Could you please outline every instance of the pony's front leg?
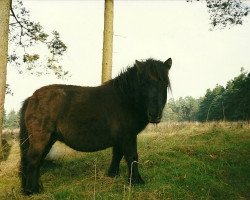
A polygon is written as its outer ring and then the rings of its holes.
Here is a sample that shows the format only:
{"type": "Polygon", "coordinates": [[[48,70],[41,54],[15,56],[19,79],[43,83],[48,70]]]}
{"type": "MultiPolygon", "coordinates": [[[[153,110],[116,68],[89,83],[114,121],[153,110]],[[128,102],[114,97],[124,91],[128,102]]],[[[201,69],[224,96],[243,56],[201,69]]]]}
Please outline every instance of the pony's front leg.
{"type": "Polygon", "coordinates": [[[120,146],[119,145],[116,145],[113,147],[113,151],[111,164],[108,171],[108,176],[110,177],[114,177],[119,175],[119,168],[120,162],[123,156],[123,152],[120,146]]]}
{"type": "Polygon", "coordinates": [[[143,184],[145,183],[143,179],[142,179],[138,169],[138,161],[137,144],[137,136],[132,136],[124,145],[124,155],[128,166],[129,176],[129,182],[131,182],[133,184],[143,184]]]}

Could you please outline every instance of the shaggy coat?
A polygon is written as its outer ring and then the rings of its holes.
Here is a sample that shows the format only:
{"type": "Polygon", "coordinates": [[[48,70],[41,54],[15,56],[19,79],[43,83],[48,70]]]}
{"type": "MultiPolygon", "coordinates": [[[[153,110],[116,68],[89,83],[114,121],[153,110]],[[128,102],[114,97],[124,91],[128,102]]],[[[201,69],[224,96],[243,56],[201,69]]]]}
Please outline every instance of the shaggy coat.
{"type": "Polygon", "coordinates": [[[149,59],[141,62],[136,61],[134,66],[128,68],[115,78],[98,87],[86,87],[67,85],[51,85],[43,87],[35,91],[33,95],[25,100],[21,110],[20,129],[21,164],[20,171],[23,190],[25,194],[31,194],[39,192],[41,187],[39,183],[39,173],[41,164],[55,142],[60,141],[72,148],[79,151],[88,152],[92,152],[102,150],[109,147],[113,147],[113,154],[111,164],[107,173],[111,177],[118,175],[120,159],[124,156],[128,166],[129,175],[132,183],[140,184],[144,183],[138,171],[137,136],[149,123],[159,123],[162,116],[162,111],[165,105],[167,97],[167,88],[170,84],[168,76],[168,72],[172,64],[171,58],[164,62],[152,59],[149,59]]]}

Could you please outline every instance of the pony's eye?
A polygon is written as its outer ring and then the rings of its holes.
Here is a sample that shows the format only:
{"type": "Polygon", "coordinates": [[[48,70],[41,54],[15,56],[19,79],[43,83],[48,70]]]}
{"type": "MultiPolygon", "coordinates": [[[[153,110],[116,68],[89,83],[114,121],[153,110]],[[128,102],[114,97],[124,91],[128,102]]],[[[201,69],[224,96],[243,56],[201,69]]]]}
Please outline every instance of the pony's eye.
{"type": "Polygon", "coordinates": [[[164,82],[162,84],[167,87],[168,85],[168,83],[164,82]]]}

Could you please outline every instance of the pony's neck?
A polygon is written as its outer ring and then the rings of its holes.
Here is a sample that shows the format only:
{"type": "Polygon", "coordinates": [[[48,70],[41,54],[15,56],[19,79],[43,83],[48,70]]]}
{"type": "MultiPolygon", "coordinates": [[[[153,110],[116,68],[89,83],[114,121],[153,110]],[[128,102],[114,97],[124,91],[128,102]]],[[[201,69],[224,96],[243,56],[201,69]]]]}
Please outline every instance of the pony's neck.
{"type": "Polygon", "coordinates": [[[133,114],[134,112],[134,117],[136,118],[135,122],[137,123],[138,130],[141,131],[148,123],[147,117],[144,106],[144,99],[139,95],[141,94],[139,80],[137,74],[137,69],[135,67],[129,68],[126,71],[121,73],[120,75],[113,79],[106,84],[110,84],[114,89],[122,102],[126,105],[128,109],[130,109],[133,114]]]}
{"type": "Polygon", "coordinates": [[[115,89],[123,101],[127,102],[127,104],[130,104],[134,109],[138,109],[141,104],[141,102],[138,102],[139,98],[139,82],[137,74],[137,69],[134,67],[130,68],[127,69],[127,70],[123,72],[115,78],[111,80],[110,80],[108,84],[111,84],[115,89]]]}

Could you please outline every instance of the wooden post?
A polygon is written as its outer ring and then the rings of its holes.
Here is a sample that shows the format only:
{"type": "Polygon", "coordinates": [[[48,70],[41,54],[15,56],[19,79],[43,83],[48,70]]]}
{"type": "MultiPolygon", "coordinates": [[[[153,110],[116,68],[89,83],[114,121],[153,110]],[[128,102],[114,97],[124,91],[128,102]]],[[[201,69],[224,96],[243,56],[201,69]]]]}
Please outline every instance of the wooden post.
{"type": "Polygon", "coordinates": [[[112,62],[113,42],[113,0],[105,0],[105,4],[104,23],[103,42],[103,49],[102,68],[102,83],[103,83],[111,79],[112,77],[112,62]]]}
{"type": "Polygon", "coordinates": [[[7,66],[8,46],[8,40],[9,22],[10,4],[10,0],[0,0],[0,153],[2,149],[2,136],[3,125],[4,105],[6,88],[6,84],[7,66]]]}

